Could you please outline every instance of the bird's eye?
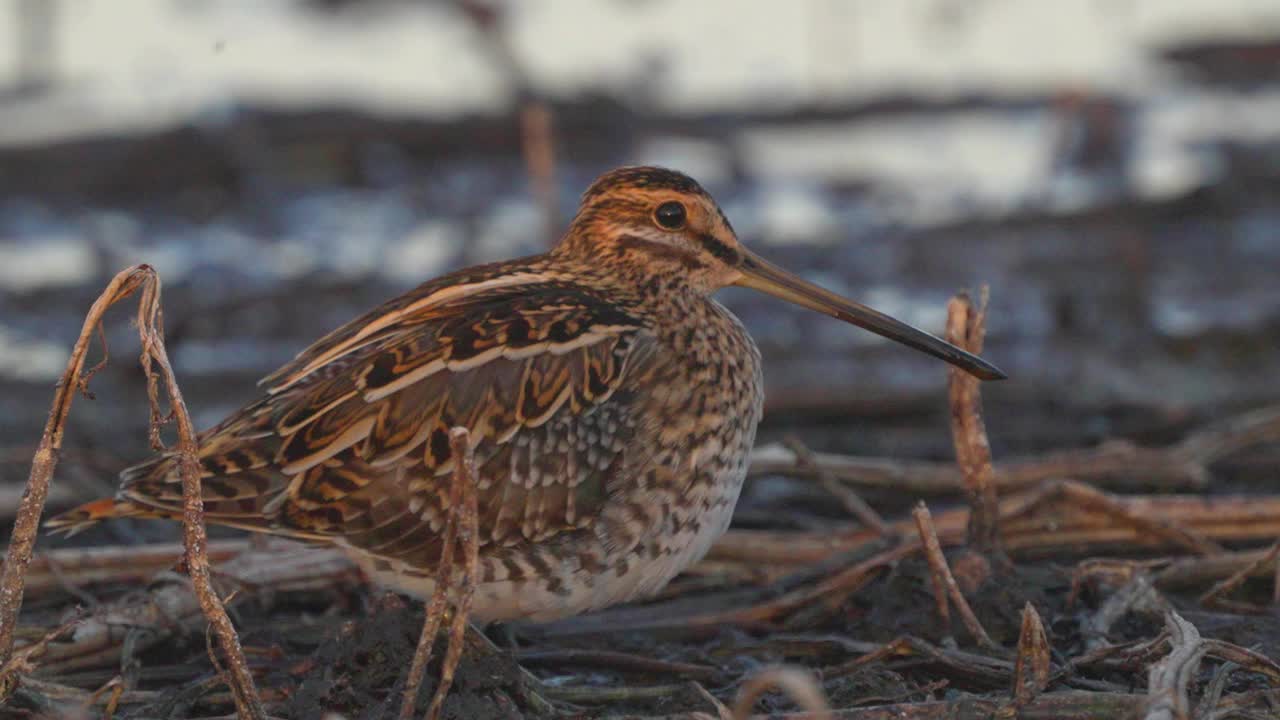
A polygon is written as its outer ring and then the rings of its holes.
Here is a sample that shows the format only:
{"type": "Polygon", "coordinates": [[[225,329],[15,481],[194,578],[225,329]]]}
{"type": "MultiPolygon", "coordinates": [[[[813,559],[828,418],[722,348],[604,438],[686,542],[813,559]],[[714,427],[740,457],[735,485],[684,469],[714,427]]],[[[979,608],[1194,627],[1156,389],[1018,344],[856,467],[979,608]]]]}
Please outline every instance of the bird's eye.
{"type": "Polygon", "coordinates": [[[674,230],[682,228],[685,224],[687,220],[687,212],[685,207],[682,203],[675,201],[671,201],[661,204],[655,211],[655,219],[658,224],[665,229],[674,230]]]}

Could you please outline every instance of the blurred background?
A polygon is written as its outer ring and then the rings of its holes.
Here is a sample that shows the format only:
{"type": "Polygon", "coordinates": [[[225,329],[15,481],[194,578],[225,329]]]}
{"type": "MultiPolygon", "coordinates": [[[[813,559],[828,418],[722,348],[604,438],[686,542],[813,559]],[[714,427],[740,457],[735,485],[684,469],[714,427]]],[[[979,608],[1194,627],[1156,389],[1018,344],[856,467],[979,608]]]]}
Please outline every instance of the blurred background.
{"type": "MultiPolygon", "coordinates": [[[[597,173],[622,164],[655,163],[690,172],[718,198],[745,242],[807,278],[937,333],[948,298],[955,290],[990,286],[988,356],[1013,377],[986,388],[987,420],[997,458],[1119,437],[1142,443],[1166,442],[1196,423],[1280,399],[1280,5],[1272,0],[1098,0],[1061,3],[1008,0],[813,0],[790,3],[713,0],[398,1],[392,0],[0,0],[0,488],[24,481],[56,381],[89,304],[114,272],[139,261],[159,268],[171,355],[198,425],[209,426],[256,394],[255,381],[324,333],[384,299],[455,267],[542,251],[572,215],[579,194],[597,173]]],[[[902,457],[950,458],[944,366],[845,325],[753,294],[724,292],[765,352],[769,401],[762,442],[795,433],[816,449],[902,457]]],[[[118,470],[146,455],[145,394],[129,310],[118,309],[106,328],[114,358],[73,413],[54,505],[112,490],[118,470]]]]}

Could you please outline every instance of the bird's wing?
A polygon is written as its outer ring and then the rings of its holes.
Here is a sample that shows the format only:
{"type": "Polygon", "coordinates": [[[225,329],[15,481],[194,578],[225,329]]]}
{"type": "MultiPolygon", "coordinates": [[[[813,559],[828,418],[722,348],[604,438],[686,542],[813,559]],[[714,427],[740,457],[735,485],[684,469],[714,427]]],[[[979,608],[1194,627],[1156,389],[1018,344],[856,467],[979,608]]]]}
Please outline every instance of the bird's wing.
{"type": "MultiPolygon", "coordinates": [[[[489,284],[462,293],[428,285],[333,332],[265,381],[267,395],[201,436],[205,512],[210,521],[307,538],[330,539],[395,558],[437,557],[452,463],[448,438],[452,426],[469,428],[476,451],[481,543],[510,544],[538,540],[592,523],[614,479],[628,471],[625,451],[635,430],[634,397],[626,381],[660,364],[654,337],[627,309],[571,282],[536,280],[489,284]]],[[[120,499],[165,513],[181,509],[181,486],[176,459],[169,455],[127,471],[120,499]]]]}

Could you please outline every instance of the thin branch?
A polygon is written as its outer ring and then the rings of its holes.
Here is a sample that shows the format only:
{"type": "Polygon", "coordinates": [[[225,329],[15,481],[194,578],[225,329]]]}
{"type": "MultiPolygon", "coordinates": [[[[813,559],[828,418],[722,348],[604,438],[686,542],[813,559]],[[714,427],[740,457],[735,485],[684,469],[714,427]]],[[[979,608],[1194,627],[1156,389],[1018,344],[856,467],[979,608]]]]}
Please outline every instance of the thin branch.
{"type": "Polygon", "coordinates": [[[669,674],[696,681],[713,682],[722,682],[724,673],[721,669],[710,665],[674,661],[642,655],[609,650],[583,649],[555,649],[551,650],[521,650],[516,652],[516,658],[523,667],[546,666],[554,667],[577,666],[598,670],[608,669],[623,672],[636,672],[648,674],[669,674]]]}
{"type": "Polygon", "coordinates": [[[1170,611],[1166,617],[1166,625],[1171,637],[1172,649],[1167,657],[1150,668],[1148,688],[1149,703],[1144,720],[1182,720],[1189,717],[1190,706],[1188,696],[1188,688],[1197,671],[1206,652],[1205,646],[1197,629],[1175,612],[1170,611]]]}
{"type": "MultiPolygon", "coordinates": [[[[982,402],[978,379],[956,368],[948,368],[948,381],[952,436],[958,464],[962,472],[965,492],[971,510],[967,533],[967,545],[983,556],[1007,563],[1000,545],[998,504],[990,446],[982,413],[982,402]]],[[[984,287],[976,309],[967,294],[961,293],[951,299],[947,307],[946,337],[949,342],[976,355],[981,354],[984,338],[988,290],[984,287]]]]}
{"type": "Polygon", "coordinates": [[[1280,541],[1276,541],[1263,555],[1253,562],[1239,570],[1226,579],[1216,584],[1198,599],[1201,604],[1209,606],[1229,606],[1234,610],[1256,613],[1266,612],[1266,608],[1240,603],[1229,603],[1223,600],[1222,596],[1230,592],[1240,585],[1249,577],[1264,568],[1275,565],[1277,558],[1280,554],[1280,541]]]}
{"type": "Polygon", "coordinates": [[[924,551],[932,572],[935,584],[945,587],[946,593],[951,599],[970,634],[981,645],[990,649],[999,649],[998,645],[992,640],[972,610],[959,588],[943,554],[931,517],[926,505],[921,500],[912,512],[924,547],[924,551]]]}
{"type": "Polygon", "coordinates": [[[176,420],[178,435],[179,471],[183,488],[183,532],[186,565],[196,596],[226,658],[228,674],[226,680],[231,690],[237,711],[242,717],[265,720],[266,714],[233,625],[212,584],[207,553],[207,536],[204,522],[199,448],[195,430],[171,366],[164,343],[159,278],[155,275],[144,287],[138,313],[138,323],[143,345],[141,360],[147,379],[152,412],[151,431],[153,438],[158,438],[160,425],[166,416],[161,416],[156,374],[152,370],[152,363],[158,366],[168,398],[171,416],[176,420]]]}
{"type": "Polygon", "coordinates": [[[138,265],[118,273],[91,307],[58,386],[44,434],[37,449],[0,581],[0,665],[7,661],[13,649],[13,635],[23,595],[26,571],[30,562],[50,480],[58,461],[66,420],[76,391],[85,391],[88,375],[82,372],[89,343],[108,307],[142,290],[136,318],[142,347],[141,363],[146,377],[151,410],[151,437],[154,445],[159,443],[160,405],[160,382],[168,396],[171,416],[177,419],[179,436],[178,449],[184,496],[184,541],[187,565],[204,614],[213,627],[232,671],[228,680],[240,716],[259,720],[266,717],[231,622],[212,588],[208,570],[199,474],[198,443],[164,346],[161,314],[159,277],[149,265],[138,265]]]}
{"type": "MultiPolygon", "coordinates": [[[[1001,492],[1029,489],[1051,480],[1069,478],[1097,485],[1201,489],[1209,483],[1208,465],[1232,454],[1251,447],[1280,440],[1280,406],[1271,406],[1201,428],[1173,446],[1158,448],[1143,448],[1122,440],[1111,440],[1094,448],[1061,451],[1004,461],[993,467],[993,482],[1001,492]]],[[[753,452],[750,475],[777,474],[813,475],[819,467],[846,484],[905,492],[916,495],[948,495],[962,487],[963,477],[955,463],[911,461],[880,457],[864,457],[814,452],[812,459],[815,467],[800,467],[795,454],[775,445],[762,447],[753,452]]]]}
{"type": "Polygon", "coordinates": [[[1224,552],[1220,546],[1178,522],[1155,517],[1136,509],[1122,499],[1081,482],[1073,481],[1060,481],[1046,484],[1036,493],[1019,498],[1016,503],[1009,503],[1015,509],[1003,508],[1005,512],[1028,512],[1044,504],[1058,500],[1069,501],[1075,510],[1095,510],[1130,525],[1141,534],[1181,547],[1190,552],[1203,555],[1215,555],[1224,552]]]}
{"type": "Polygon", "coordinates": [[[457,512],[455,523],[459,525],[458,537],[463,555],[463,573],[456,586],[457,594],[447,650],[442,666],[441,678],[427,714],[428,720],[437,718],[450,688],[464,645],[464,637],[478,578],[478,549],[479,545],[478,504],[474,450],[468,430],[463,427],[453,427],[450,433],[451,453],[460,469],[455,469],[461,502],[452,506],[457,512]]]}
{"type": "Polygon", "coordinates": [[[1258,562],[1271,553],[1271,549],[1261,548],[1258,549],[1223,553],[1218,555],[1180,558],[1160,563],[1163,567],[1154,575],[1156,584],[1163,589],[1182,588],[1222,580],[1244,570],[1252,577],[1265,577],[1272,578],[1275,569],[1258,562]]]}
{"type": "MultiPolygon", "coordinates": [[[[90,585],[105,583],[144,583],[158,572],[171,567],[181,559],[184,549],[180,543],[154,543],[156,544],[62,548],[43,551],[34,555],[26,576],[26,592],[33,597],[59,588],[71,592],[67,585],[79,588],[90,585]]],[[[214,563],[225,562],[240,555],[250,547],[248,540],[223,540],[210,542],[207,547],[208,558],[214,563]]],[[[272,538],[273,547],[301,547],[297,543],[272,538]]]]}
{"type": "Polygon", "coordinates": [[[1216,670],[1208,686],[1202,695],[1195,714],[1195,720],[1208,720],[1212,717],[1228,681],[1232,673],[1240,667],[1236,663],[1226,662],[1216,670]]]}
{"type": "Polygon", "coordinates": [[[9,696],[16,688],[20,681],[21,676],[32,671],[35,667],[35,660],[45,655],[51,642],[69,631],[84,617],[77,612],[74,616],[57,627],[45,633],[37,642],[18,649],[6,662],[0,665],[0,701],[9,696]]]}
{"type": "Polygon", "coordinates": [[[1024,607],[1016,661],[1013,687],[1014,707],[1023,707],[1032,701],[1049,686],[1051,670],[1051,649],[1039,614],[1031,603],[1027,602],[1024,607]]]}
{"type": "Polygon", "coordinates": [[[838,499],[848,512],[859,520],[863,526],[881,535],[887,533],[887,527],[881,516],[853,490],[845,486],[813,460],[813,452],[797,437],[788,437],[784,443],[795,453],[797,465],[814,471],[823,488],[838,499]]]}
{"type": "Polygon", "coordinates": [[[450,431],[450,442],[454,468],[447,515],[442,541],[442,553],[435,571],[434,588],[426,610],[423,627],[406,680],[399,720],[410,720],[413,716],[420,688],[451,593],[456,597],[448,647],[439,682],[426,716],[430,720],[436,718],[447,695],[461,651],[464,632],[477,577],[478,555],[478,525],[475,483],[474,451],[467,428],[455,427],[450,431]],[[462,546],[463,575],[455,579],[453,568],[460,539],[462,546]]]}
{"type": "MultiPolygon", "coordinates": [[[[60,456],[67,417],[77,391],[81,386],[85,358],[94,330],[109,307],[133,294],[155,274],[148,265],[131,268],[115,276],[90,309],[68,360],[67,366],[57,386],[45,429],[33,459],[30,474],[19,507],[0,579],[0,666],[6,664],[12,656],[17,619],[22,603],[26,571],[31,559],[51,478],[60,456]]],[[[0,702],[4,701],[4,694],[0,693],[0,702]]]]}

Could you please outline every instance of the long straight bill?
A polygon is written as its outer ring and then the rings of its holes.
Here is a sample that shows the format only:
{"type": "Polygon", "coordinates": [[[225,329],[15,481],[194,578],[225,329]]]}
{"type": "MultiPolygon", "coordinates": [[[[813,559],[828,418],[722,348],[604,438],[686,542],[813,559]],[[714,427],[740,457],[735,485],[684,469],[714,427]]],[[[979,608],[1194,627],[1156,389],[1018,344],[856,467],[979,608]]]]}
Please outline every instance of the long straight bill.
{"type": "Polygon", "coordinates": [[[992,364],[941,339],[862,304],[851,301],[804,280],[750,252],[745,252],[744,259],[739,268],[743,275],[736,285],[755,289],[787,301],[840,319],[943,360],[982,380],[999,380],[1007,377],[1002,371],[992,364]]]}

